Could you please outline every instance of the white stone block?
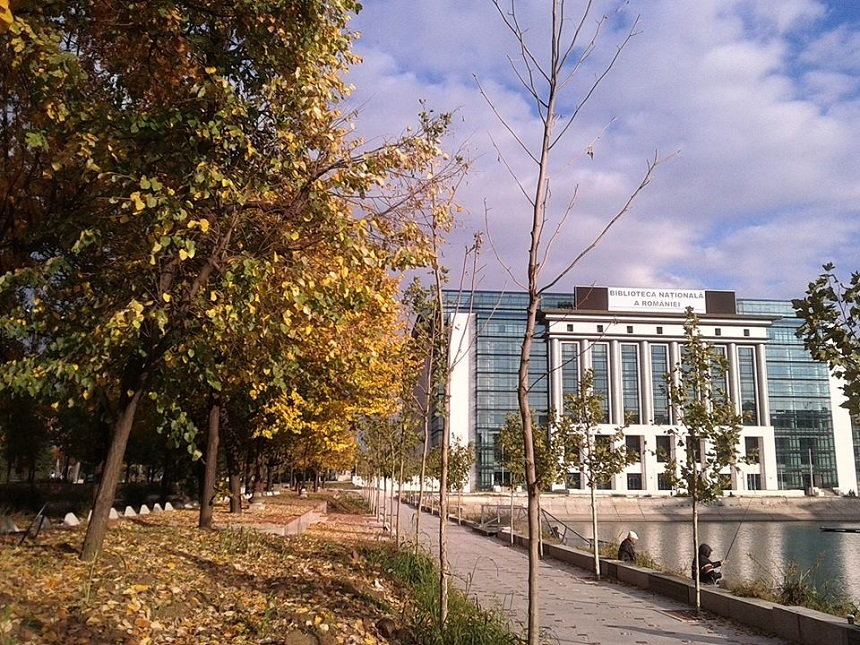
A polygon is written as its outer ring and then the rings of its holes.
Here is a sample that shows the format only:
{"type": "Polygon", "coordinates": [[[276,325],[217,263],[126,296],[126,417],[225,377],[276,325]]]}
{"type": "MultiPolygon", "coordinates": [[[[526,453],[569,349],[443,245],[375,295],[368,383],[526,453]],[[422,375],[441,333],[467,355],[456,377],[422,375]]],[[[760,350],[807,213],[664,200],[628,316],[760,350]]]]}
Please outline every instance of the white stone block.
{"type": "Polygon", "coordinates": [[[131,506],[126,506],[126,507],[123,513],[123,517],[136,517],[137,514],[131,506]]]}
{"type": "Polygon", "coordinates": [[[72,513],[70,512],[65,515],[62,525],[66,527],[74,527],[80,525],[80,522],[77,517],[72,513]]]}
{"type": "Polygon", "coordinates": [[[166,512],[175,510],[174,509],[170,502],[166,502],[164,506],[164,511],[166,512]]]}
{"type": "Polygon", "coordinates": [[[113,506],[110,510],[109,515],[109,520],[116,520],[120,518],[119,514],[113,506]]]}
{"type": "Polygon", "coordinates": [[[150,509],[149,509],[146,504],[142,505],[138,514],[142,516],[142,515],[146,515],[150,514],[150,509]]]}
{"type": "Polygon", "coordinates": [[[163,512],[163,509],[159,503],[155,503],[153,506],[152,511],[153,514],[158,514],[163,512]]]}
{"type": "Polygon", "coordinates": [[[0,518],[0,533],[17,533],[19,530],[13,521],[9,517],[5,517],[0,518]]]}

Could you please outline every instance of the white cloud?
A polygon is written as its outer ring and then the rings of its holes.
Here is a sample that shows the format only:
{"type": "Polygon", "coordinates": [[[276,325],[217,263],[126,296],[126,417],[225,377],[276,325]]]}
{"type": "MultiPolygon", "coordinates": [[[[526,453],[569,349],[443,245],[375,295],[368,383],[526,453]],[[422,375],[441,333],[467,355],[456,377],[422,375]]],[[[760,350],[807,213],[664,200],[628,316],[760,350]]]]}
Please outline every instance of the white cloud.
{"type": "MultiPolygon", "coordinates": [[[[632,0],[628,3],[601,2],[599,9],[610,17],[592,62],[562,105],[569,114],[601,61],[606,62],[638,13],[641,28],[554,154],[553,228],[577,186],[576,204],[548,260],[547,277],[585,248],[640,181],[647,158],[681,151],[660,169],[633,209],[567,279],[565,288],[575,283],[710,287],[736,290],[741,297],[796,297],[826,260],[853,271],[860,251],[860,168],[860,95],[858,91],[860,38],[820,1],[798,0],[765,3],[748,0],[632,0]],[[594,144],[594,159],[584,155],[587,145],[594,144]]],[[[518,55],[516,44],[489,2],[376,0],[354,22],[365,35],[358,48],[366,63],[351,74],[356,102],[365,104],[358,128],[369,135],[397,132],[413,120],[422,98],[437,110],[457,110],[450,146],[464,146],[475,164],[459,196],[467,213],[447,255],[452,266],[474,231],[485,228],[484,212],[503,263],[524,275],[531,207],[499,159],[504,159],[531,193],[536,169],[521,153],[477,90],[476,75],[496,108],[516,131],[532,142],[540,133],[535,111],[516,83],[505,57],[518,55]]],[[[482,288],[513,287],[501,266],[485,251],[482,288]]],[[[546,21],[546,0],[521,2],[523,24],[537,16],[546,21]]],[[[541,42],[537,25],[529,32],[537,48],[541,42]]]]}

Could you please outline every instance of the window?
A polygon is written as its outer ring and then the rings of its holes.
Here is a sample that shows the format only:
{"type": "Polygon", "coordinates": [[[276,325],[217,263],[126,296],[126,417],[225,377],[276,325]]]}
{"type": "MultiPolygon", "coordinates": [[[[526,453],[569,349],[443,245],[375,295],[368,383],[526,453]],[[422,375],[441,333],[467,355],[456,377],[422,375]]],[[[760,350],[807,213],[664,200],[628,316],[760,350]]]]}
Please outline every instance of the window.
{"type": "Polygon", "coordinates": [[[569,332],[573,332],[574,330],[574,325],[572,324],[567,324],[567,331],[569,332]]]}
{"type": "Polygon", "coordinates": [[[642,475],[639,473],[627,473],[627,490],[642,490],[642,475]]]}
{"type": "Polygon", "coordinates": [[[601,398],[601,406],[603,413],[602,423],[610,423],[610,399],[609,378],[608,345],[604,344],[595,344],[592,348],[593,389],[595,394],[601,398]]]}
{"type": "Polygon", "coordinates": [[[659,425],[670,423],[669,412],[669,403],[665,380],[666,376],[669,372],[668,355],[668,347],[665,345],[651,345],[651,364],[652,396],[652,404],[654,417],[653,423],[659,425]]]}
{"type": "Polygon", "coordinates": [[[672,457],[671,442],[671,437],[667,435],[658,435],[656,438],[656,443],[657,461],[660,463],[665,463],[672,457]]]}
{"type": "Polygon", "coordinates": [[[761,476],[758,474],[747,474],[747,490],[761,490],[761,476]]]}
{"type": "Polygon", "coordinates": [[[713,363],[711,367],[712,397],[717,402],[724,402],[728,396],[728,373],[725,367],[726,364],[727,348],[721,345],[717,345],[713,347],[714,352],[722,363],[718,362],[713,363]]]}
{"type": "Polygon", "coordinates": [[[743,416],[743,425],[759,425],[758,410],[756,391],[756,381],[754,347],[738,347],[738,365],[740,385],[740,391],[741,409],[743,416]]]}
{"type": "Polygon", "coordinates": [[[561,369],[563,395],[571,394],[576,395],[579,393],[579,382],[578,345],[573,343],[563,343],[561,346],[561,358],[562,362],[561,369]]]}
{"type": "Polygon", "coordinates": [[[627,455],[636,457],[634,458],[633,463],[641,461],[641,454],[642,436],[636,435],[627,435],[625,438],[625,443],[627,455]]]}
{"type": "Polygon", "coordinates": [[[745,454],[749,462],[756,464],[760,463],[760,437],[745,437],[745,454]]]}
{"type": "Polygon", "coordinates": [[[621,346],[621,369],[623,412],[625,420],[631,423],[640,423],[639,376],[638,349],[637,345],[626,344],[621,346]]]}
{"type": "Polygon", "coordinates": [[[627,333],[630,334],[634,333],[634,328],[632,325],[628,325],[626,329],[627,329],[627,333]]]}
{"type": "Polygon", "coordinates": [[[657,326],[656,328],[656,332],[658,335],[662,335],[663,333],[663,327],[661,326],[657,326]]]}
{"type": "Polygon", "coordinates": [[[567,473],[567,488],[571,490],[578,490],[582,488],[582,480],[581,473],[577,472],[567,473]]]}
{"type": "Polygon", "coordinates": [[[668,490],[672,490],[672,486],[668,475],[665,471],[661,473],[658,473],[657,479],[658,489],[664,491],[668,490]]]}
{"type": "Polygon", "coordinates": [[[717,336],[721,336],[722,332],[721,328],[715,328],[715,335],[717,336]]]}

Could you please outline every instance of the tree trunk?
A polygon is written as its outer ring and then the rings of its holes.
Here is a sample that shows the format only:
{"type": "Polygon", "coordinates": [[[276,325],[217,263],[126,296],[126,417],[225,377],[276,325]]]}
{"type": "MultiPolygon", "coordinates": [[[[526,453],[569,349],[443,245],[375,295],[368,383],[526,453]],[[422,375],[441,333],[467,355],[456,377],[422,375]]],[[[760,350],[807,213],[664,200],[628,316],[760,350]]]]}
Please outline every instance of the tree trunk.
{"type": "Polygon", "coordinates": [[[144,385],[149,374],[141,370],[134,381],[136,386],[129,394],[127,389],[121,397],[120,413],[114,425],[114,432],[96,495],[91,517],[88,524],[80,558],[88,562],[94,560],[101,550],[106,534],[110,511],[112,507],[121,470],[126,447],[131,431],[137,407],[144,390],[144,385]]]}
{"type": "Polygon", "coordinates": [[[693,569],[695,572],[694,578],[695,590],[695,604],[697,613],[701,608],[701,583],[699,573],[700,569],[699,556],[699,539],[698,512],[697,497],[694,493],[692,501],[693,529],[693,534],[694,562],[693,569]]]}
{"type": "Polygon", "coordinates": [[[212,529],[215,495],[215,490],[217,470],[221,407],[221,397],[217,392],[210,392],[210,405],[207,429],[207,440],[205,458],[205,467],[200,499],[199,528],[204,529],[212,529]]]}
{"type": "MultiPolygon", "coordinates": [[[[532,418],[528,397],[529,393],[528,375],[529,371],[530,355],[536,320],[538,302],[537,287],[537,273],[538,269],[534,241],[539,240],[542,218],[536,214],[534,227],[532,231],[533,247],[530,252],[529,267],[529,300],[526,329],[521,350],[517,393],[523,431],[526,488],[528,505],[529,565],[528,578],[528,645],[538,645],[540,624],[538,585],[540,551],[539,547],[540,533],[539,500],[540,491],[537,479],[532,418]]],[[[546,170],[541,166],[541,176],[546,170]]]]}
{"type": "Polygon", "coordinates": [[[600,579],[600,556],[599,549],[598,526],[595,484],[593,483],[590,487],[590,496],[592,519],[593,548],[594,560],[594,572],[597,579],[600,579]]]}

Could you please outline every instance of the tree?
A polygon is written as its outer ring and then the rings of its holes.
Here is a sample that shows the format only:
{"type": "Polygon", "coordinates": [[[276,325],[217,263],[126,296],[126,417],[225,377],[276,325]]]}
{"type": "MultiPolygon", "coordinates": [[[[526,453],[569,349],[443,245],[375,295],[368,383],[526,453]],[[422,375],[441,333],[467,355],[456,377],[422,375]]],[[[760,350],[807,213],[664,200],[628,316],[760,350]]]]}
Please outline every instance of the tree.
{"type": "MultiPolygon", "coordinates": [[[[700,336],[698,316],[689,308],[684,326],[685,341],[682,347],[680,361],[667,377],[667,392],[670,406],[677,424],[669,429],[670,435],[674,436],[678,448],[683,449],[683,457],[669,459],[665,471],[671,483],[692,500],[692,511],[694,570],[699,572],[699,558],[698,507],[720,498],[724,491],[726,473],[740,461],[739,446],[743,416],[737,412],[735,403],[729,398],[726,386],[728,359],[700,336]]],[[[700,580],[695,576],[696,608],[700,608],[700,580]]]]}
{"type": "MultiPolygon", "coordinates": [[[[604,68],[586,83],[582,97],[575,101],[571,116],[565,118],[560,113],[560,96],[594,52],[606,17],[597,20],[589,31],[592,3],[587,1],[577,18],[571,19],[566,15],[566,0],[552,0],[549,34],[536,37],[538,42],[549,45],[549,55],[539,54],[529,39],[534,32],[520,22],[516,1],[493,0],[503,22],[512,34],[520,51],[519,65],[513,64],[515,74],[539,118],[541,126],[537,142],[530,144],[510,123],[504,122],[505,127],[534,166],[533,184],[525,185],[519,178],[513,177],[528,201],[531,212],[530,242],[528,253],[526,290],[528,297],[526,324],[521,349],[517,394],[522,423],[529,525],[529,588],[528,645],[538,645],[540,628],[538,594],[540,519],[540,490],[535,465],[534,435],[529,397],[529,365],[541,293],[551,288],[575,267],[579,262],[629,210],[635,198],[649,182],[658,162],[657,157],[647,163],[643,179],[622,207],[610,218],[601,232],[555,277],[545,281],[541,274],[554,236],[544,240],[545,228],[549,222],[550,178],[556,173],[550,162],[553,151],[616,62],[626,45],[636,32],[638,21],[635,22],[604,68]]],[[[556,235],[575,203],[572,196],[556,228],[556,235]]],[[[594,154],[593,145],[585,153],[594,154]]]]}
{"type": "MultiPolygon", "coordinates": [[[[345,276],[362,265],[400,272],[426,260],[425,244],[409,213],[424,188],[444,179],[444,173],[428,179],[427,165],[442,155],[439,141],[448,123],[447,115],[424,116],[415,130],[370,149],[352,134],[354,115],[342,115],[337,107],[349,90],[342,75],[354,61],[347,21],[360,4],[349,0],[230,2],[217,7],[184,3],[62,2],[22,7],[3,42],[0,63],[4,106],[4,153],[0,178],[3,275],[0,279],[0,333],[28,344],[26,357],[0,365],[2,387],[26,392],[58,405],[80,405],[97,394],[106,398],[112,437],[81,556],[92,560],[101,548],[127,442],[141,401],[152,393],[157,374],[199,347],[200,337],[216,346],[222,339],[211,334],[246,312],[254,319],[253,300],[236,307],[234,283],[244,281],[253,286],[240,291],[253,299],[264,286],[281,297],[280,317],[256,320],[260,326],[294,327],[298,312],[325,320],[328,312],[375,307],[381,295],[368,288],[337,293],[343,308],[332,308],[332,292],[302,271],[311,249],[325,249],[332,276],[345,276]]],[[[184,424],[185,441],[194,442],[194,424],[184,424]]],[[[166,401],[161,408],[184,413],[166,401]]]]}
{"type": "Polygon", "coordinates": [[[599,426],[604,420],[603,394],[593,392],[593,370],[587,370],[583,376],[576,394],[570,394],[565,397],[564,413],[557,423],[556,435],[563,448],[562,459],[567,471],[573,466],[578,466],[585,479],[590,492],[590,501],[592,520],[594,571],[596,577],[600,578],[600,564],[598,530],[598,511],[596,501],[596,488],[607,483],[611,477],[622,472],[637,457],[628,453],[623,442],[625,425],[608,434],[599,432],[599,426]]]}
{"type": "Polygon", "coordinates": [[[797,331],[797,336],[802,339],[806,348],[816,360],[826,363],[836,377],[842,379],[841,388],[847,400],[844,405],[853,416],[860,415],[860,320],[860,272],[852,272],[847,283],[839,279],[831,262],[823,265],[824,272],[814,281],[809,283],[805,298],[791,300],[798,317],[804,321],[797,331]]]}
{"type": "MultiPolygon", "coordinates": [[[[495,451],[497,460],[510,474],[510,520],[511,542],[513,544],[514,524],[514,488],[525,483],[526,479],[522,424],[520,415],[514,413],[509,413],[496,441],[495,451]]],[[[554,427],[539,424],[532,420],[535,462],[535,474],[541,489],[549,488],[558,480],[561,470],[563,443],[559,441],[560,436],[554,427]]]]}

